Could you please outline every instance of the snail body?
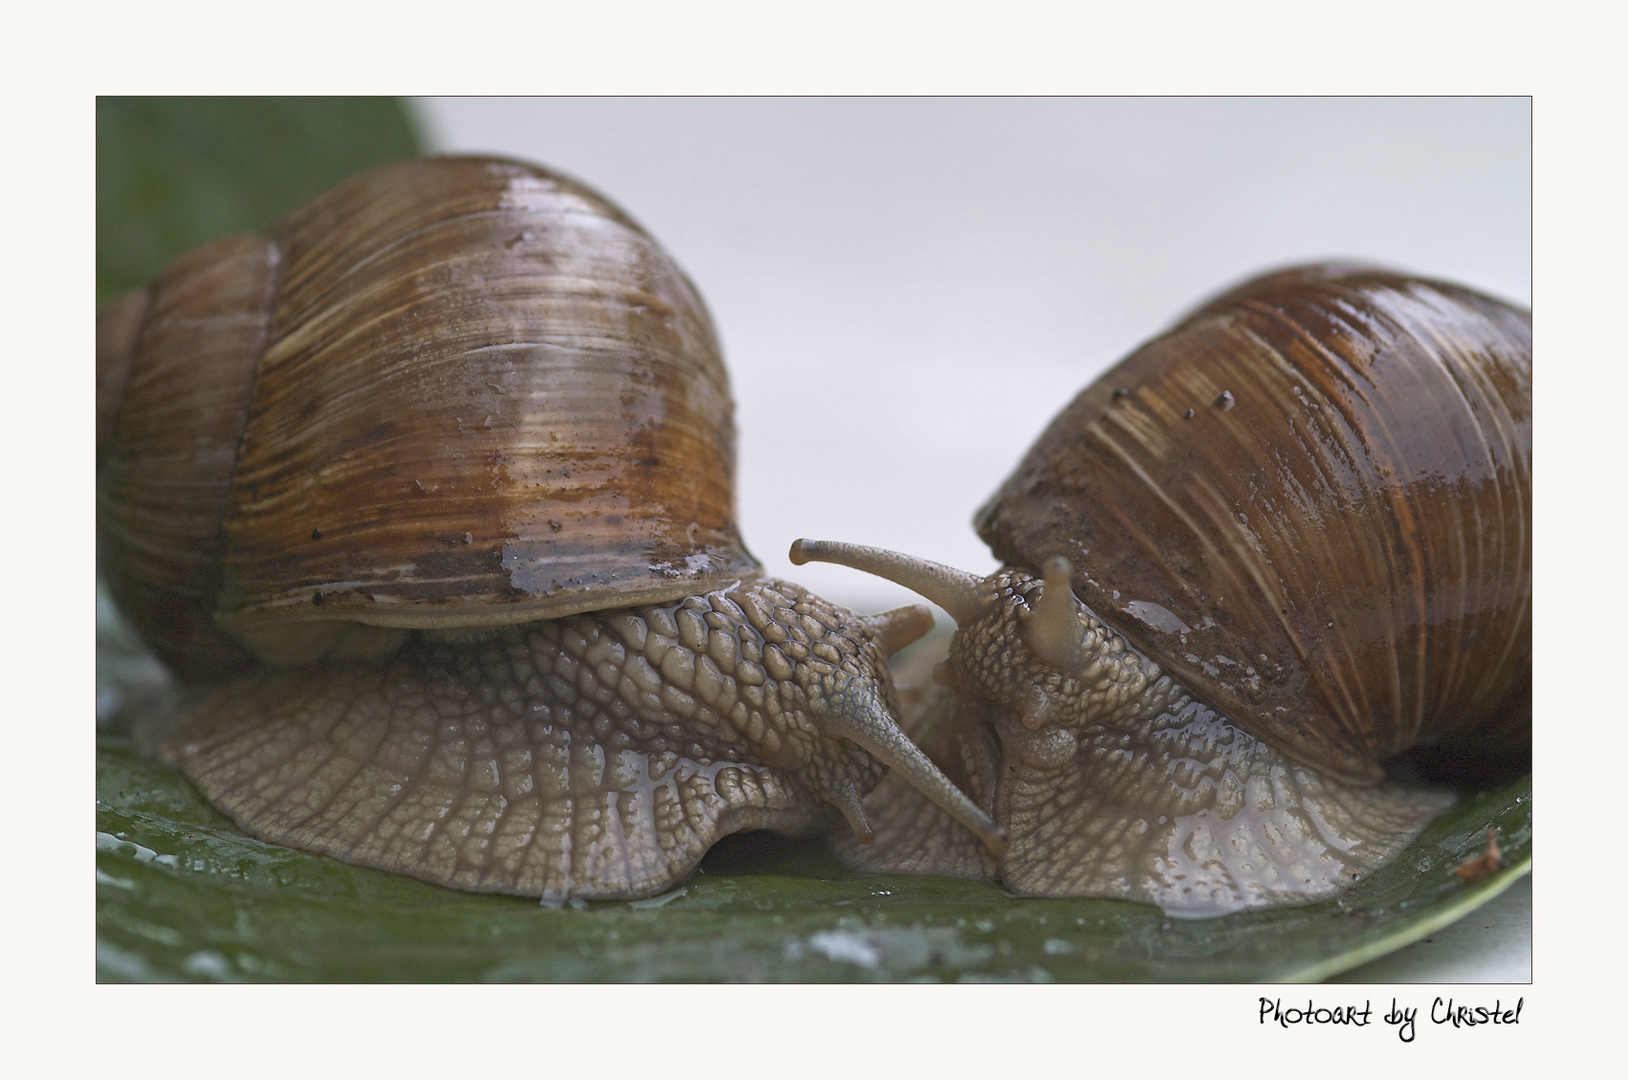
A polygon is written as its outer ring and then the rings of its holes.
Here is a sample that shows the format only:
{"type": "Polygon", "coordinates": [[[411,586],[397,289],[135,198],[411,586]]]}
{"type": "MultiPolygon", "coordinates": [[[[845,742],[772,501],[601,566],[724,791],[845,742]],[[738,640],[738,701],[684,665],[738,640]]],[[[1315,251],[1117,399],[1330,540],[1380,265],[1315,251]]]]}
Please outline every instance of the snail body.
{"type": "Polygon", "coordinates": [[[929,786],[952,814],[1001,847],[1001,832],[900,733],[885,657],[932,624],[923,607],[861,617],[763,575],[735,525],[733,403],[708,314],[687,277],[627,214],[584,186],[525,163],[448,157],[391,165],[341,184],[257,236],[230,237],[188,254],[98,316],[98,559],[120,609],[183,685],[178,699],[140,724],[139,735],[250,834],[456,887],[557,898],[649,896],[683,880],[718,836],[747,827],[806,831],[839,811],[867,837],[860,797],[888,767],[929,786]]]}
{"type": "Polygon", "coordinates": [[[935,703],[913,733],[1012,835],[1004,857],[981,851],[938,822],[934,810],[886,782],[867,801],[879,843],[845,855],[854,865],[988,877],[1022,894],[1119,896],[1194,915],[1326,898],[1393,857],[1451,798],[1441,791],[1385,780],[1385,761],[1421,748],[1456,764],[1516,760],[1530,749],[1531,343],[1529,314],[1460,287],[1355,267],[1317,266],[1270,274],[1211,301],[1106,373],[1058,416],[977,519],[980,534],[1007,565],[986,580],[910,557],[843,544],[798,541],[792,559],[837,561],[889,577],[942,604],[958,622],[935,703]]]}
{"type": "Polygon", "coordinates": [[[170,718],[165,750],[212,803],[252,832],[277,842],[471,891],[510,893],[547,899],[635,897],[659,893],[682,881],[719,837],[749,828],[811,834],[824,824],[821,807],[835,807],[866,830],[858,798],[882,777],[881,763],[842,733],[845,694],[879,695],[859,705],[890,715],[884,649],[862,621],[787,582],[764,578],[679,601],[470,631],[418,633],[381,661],[325,659],[295,669],[268,667],[200,690],[170,718]]]}

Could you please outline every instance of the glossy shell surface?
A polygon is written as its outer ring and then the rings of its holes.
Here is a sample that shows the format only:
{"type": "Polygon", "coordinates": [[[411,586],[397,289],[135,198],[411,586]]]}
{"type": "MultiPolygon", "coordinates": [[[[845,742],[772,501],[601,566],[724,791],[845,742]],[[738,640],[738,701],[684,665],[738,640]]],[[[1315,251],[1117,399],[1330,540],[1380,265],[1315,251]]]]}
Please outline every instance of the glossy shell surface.
{"type": "MultiPolygon", "coordinates": [[[[146,550],[179,574],[197,616],[249,641],[279,622],[342,620],[388,627],[483,626],[674,599],[759,573],[734,523],[734,429],[729,386],[708,313],[683,272],[629,217],[594,192],[535,166],[481,158],[441,158],[390,165],[341,185],[291,214],[261,237],[233,238],[184,258],[105,319],[144,323],[99,355],[99,387],[123,381],[126,402],[108,422],[111,444],[101,474],[99,511],[109,562],[146,550]],[[203,506],[170,513],[160,492],[187,488],[184,457],[214,462],[203,506]],[[213,429],[201,432],[194,402],[198,368],[223,384],[213,429]],[[186,541],[153,543],[143,531],[152,517],[188,520],[186,541]],[[174,401],[171,420],[154,421],[131,405],[138,396],[174,401]],[[201,344],[188,335],[202,319],[213,331],[201,344]],[[213,557],[218,546],[219,571],[187,574],[213,557]],[[227,293],[227,307],[199,296],[227,293]]],[[[148,586],[146,568],[109,573],[123,608],[131,590],[177,594],[174,581],[148,586]]]]}
{"type": "Polygon", "coordinates": [[[1269,274],[1214,299],[1109,371],[1059,415],[977,519],[978,531],[1004,561],[1035,569],[1056,554],[1071,559],[1077,596],[1139,647],[1236,720],[1298,758],[1351,781],[1375,781],[1385,757],[1477,727],[1531,721],[1510,703],[1529,688],[1531,645],[1531,326],[1529,313],[1462,288],[1358,267],[1320,266],[1269,274]]]}

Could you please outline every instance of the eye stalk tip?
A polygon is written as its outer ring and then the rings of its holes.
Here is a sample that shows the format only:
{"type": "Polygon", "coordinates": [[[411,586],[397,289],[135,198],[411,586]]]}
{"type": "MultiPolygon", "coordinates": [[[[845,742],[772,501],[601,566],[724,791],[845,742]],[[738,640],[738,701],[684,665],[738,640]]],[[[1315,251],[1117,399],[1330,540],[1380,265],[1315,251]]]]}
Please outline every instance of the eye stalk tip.
{"type": "Polygon", "coordinates": [[[1024,628],[1029,647],[1042,660],[1060,672],[1073,672],[1084,662],[1086,650],[1085,630],[1077,616],[1079,604],[1072,591],[1072,567],[1068,559],[1061,555],[1048,558],[1042,566],[1044,587],[1024,628]]]}

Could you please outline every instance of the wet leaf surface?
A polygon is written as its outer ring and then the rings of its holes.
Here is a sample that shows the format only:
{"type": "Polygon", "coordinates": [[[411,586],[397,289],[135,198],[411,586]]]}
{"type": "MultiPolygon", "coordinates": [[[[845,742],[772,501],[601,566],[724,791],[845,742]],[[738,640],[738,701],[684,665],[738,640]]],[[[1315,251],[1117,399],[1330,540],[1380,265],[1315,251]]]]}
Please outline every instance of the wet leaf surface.
{"type": "Polygon", "coordinates": [[[208,807],[178,773],[137,759],[123,739],[103,735],[98,746],[97,971],[101,981],[863,981],[1228,981],[1324,978],[1416,940],[1502,891],[1530,866],[1530,782],[1468,798],[1426,832],[1395,864],[1354,885],[1337,903],[1205,920],[1169,919],[1153,908],[1116,901],[1018,899],[991,885],[938,878],[858,875],[842,870],[818,843],[751,833],[720,845],[690,882],[664,896],[633,902],[579,902],[554,909],[516,898],[467,895],[255,841],[208,807]],[[1496,827],[1508,867],[1468,889],[1454,872],[1461,861],[1484,850],[1486,825],[1496,827]]]}

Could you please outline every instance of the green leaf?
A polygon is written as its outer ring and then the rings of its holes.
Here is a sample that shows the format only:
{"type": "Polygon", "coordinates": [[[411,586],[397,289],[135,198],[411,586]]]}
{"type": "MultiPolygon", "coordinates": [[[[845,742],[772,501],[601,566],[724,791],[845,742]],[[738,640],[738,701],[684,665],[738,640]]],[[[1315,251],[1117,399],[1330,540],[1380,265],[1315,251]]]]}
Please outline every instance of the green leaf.
{"type": "Polygon", "coordinates": [[[464,894],[255,841],[210,809],[176,772],[139,760],[121,740],[104,736],[98,749],[97,960],[99,980],[594,981],[1225,981],[1321,979],[1413,942],[1496,895],[1531,867],[1530,780],[1468,798],[1437,822],[1395,863],[1356,885],[1336,903],[1202,920],[1167,919],[1155,908],[1115,901],[1018,899],[991,885],[939,878],[859,875],[842,870],[818,844],[750,833],[719,845],[694,879],[667,895],[643,901],[585,903],[551,909],[523,899],[464,894]],[[1495,827],[1510,866],[1471,888],[1463,885],[1454,868],[1484,848],[1488,824],[1495,827]]]}
{"type": "Polygon", "coordinates": [[[97,107],[97,304],[144,282],[172,258],[208,240],[233,233],[262,229],[290,210],[347,177],[380,164],[422,154],[421,140],[403,104],[393,98],[98,98],[97,107]]]}

